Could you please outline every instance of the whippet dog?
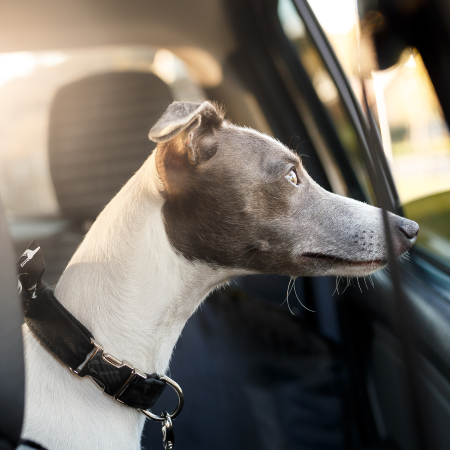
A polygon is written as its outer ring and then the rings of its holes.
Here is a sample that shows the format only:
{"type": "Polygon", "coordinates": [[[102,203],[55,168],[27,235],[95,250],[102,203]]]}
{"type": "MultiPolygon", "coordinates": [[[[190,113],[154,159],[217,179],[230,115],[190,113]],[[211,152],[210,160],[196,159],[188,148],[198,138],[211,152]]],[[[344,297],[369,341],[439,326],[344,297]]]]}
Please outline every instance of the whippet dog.
{"type": "MultiPolygon", "coordinates": [[[[100,214],[69,263],[55,289],[56,298],[113,354],[124,358],[147,373],[166,373],[175,344],[187,320],[212,290],[236,276],[250,274],[282,274],[294,277],[331,275],[364,277],[386,265],[388,259],[381,209],[325,191],[310,178],[298,156],[275,139],[251,129],[239,127],[224,121],[223,110],[208,101],[201,104],[174,102],[150,131],[149,138],[159,144],[143,165],[100,214]]],[[[101,392],[89,381],[76,377],[43,348],[25,326],[24,333],[26,359],[26,410],[23,436],[53,450],[106,449],[139,449],[145,417],[134,410],[115,402],[101,392]]],[[[405,253],[416,240],[418,224],[389,213],[396,256],[405,253]]]]}

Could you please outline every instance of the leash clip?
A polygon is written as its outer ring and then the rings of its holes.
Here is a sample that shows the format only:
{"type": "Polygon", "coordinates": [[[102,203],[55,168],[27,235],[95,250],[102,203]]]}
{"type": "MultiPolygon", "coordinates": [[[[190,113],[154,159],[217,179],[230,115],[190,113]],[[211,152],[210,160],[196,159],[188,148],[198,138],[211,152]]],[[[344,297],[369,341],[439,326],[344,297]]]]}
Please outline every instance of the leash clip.
{"type": "Polygon", "coordinates": [[[164,449],[167,450],[173,450],[174,446],[174,433],[171,419],[168,412],[166,412],[162,414],[164,422],[162,426],[163,440],[164,449]]]}

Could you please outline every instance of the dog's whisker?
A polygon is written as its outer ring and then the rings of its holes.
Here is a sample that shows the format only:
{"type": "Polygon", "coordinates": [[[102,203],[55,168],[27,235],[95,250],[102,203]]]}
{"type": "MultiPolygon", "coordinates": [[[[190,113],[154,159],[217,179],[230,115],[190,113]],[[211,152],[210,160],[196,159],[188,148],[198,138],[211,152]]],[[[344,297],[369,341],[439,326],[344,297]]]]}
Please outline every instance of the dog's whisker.
{"type": "Polygon", "coordinates": [[[353,286],[353,278],[349,276],[347,278],[346,276],[347,283],[345,289],[347,289],[349,287],[353,286]]]}
{"type": "Polygon", "coordinates": [[[295,279],[293,279],[293,283],[294,291],[296,297],[301,306],[305,309],[311,312],[317,312],[308,308],[302,303],[297,294],[295,284],[295,279]]]}
{"type": "Polygon", "coordinates": [[[339,288],[338,290],[340,278],[338,275],[336,278],[336,283],[335,281],[336,285],[335,289],[332,294],[333,297],[336,292],[337,292],[337,295],[339,295],[339,288]]]}
{"type": "Polygon", "coordinates": [[[367,284],[366,277],[364,277],[364,281],[366,288],[367,292],[369,290],[367,284]]]}
{"type": "Polygon", "coordinates": [[[290,294],[290,289],[292,281],[292,277],[291,279],[290,277],[287,289],[285,301],[287,301],[290,294]]]}
{"type": "Polygon", "coordinates": [[[288,291],[286,299],[286,301],[288,308],[291,313],[291,314],[295,316],[295,315],[290,306],[289,301],[289,297],[292,291],[293,286],[295,282],[295,278],[294,280],[291,276],[288,286],[288,291]],[[290,286],[290,290],[289,288],[290,286]]]}
{"type": "MultiPolygon", "coordinates": [[[[298,147],[307,142],[312,142],[309,140],[305,140],[303,141],[297,145],[296,149],[294,150],[297,151],[298,147]]],[[[301,154],[300,156],[302,156],[301,154]]]]}
{"type": "Polygon", "coordinates": [[[290,150],[291,146],[292,145],[290,145],[293,138],[298,138],[299,140],[299,136],[295,135],[291,137],[289,141],[288,147],[290,150]]]}
{"type": "Polygon", "coordinates": [[[408,252],[404,253],[404,254],[400,256],[399,260],[402,264],[405,261],[410,261],[410,256],[408,252]]]}
{"type": "Polygon", "coordinates": [[[295,316],[295,315],[290,306],[289,301],[287,301],[287,305],[289,310],[291,314],[295,316]]]}
{"type": "Polygon", "coordinates": [[[342,292],[343,295],[345,291],[346,291],[350,284],[351,279],[349,278],[351,277],[347,277],[347,283],[343,291],[342,292]]]}
{"type": "Polygon", "coordinates": [[[288,299],[290,295],[292,289],[291,286],[292,280],[292,276],[289,280],[288,286],[287,288],[286,297],[280,305],[280,308],[286,301],[288,304],[288,299]]]}
{"type": "Polygon", "coordinates": [[[362,290],[359,282],[359,277],[356,278],[359,289],[362,294],[362,290]]]}

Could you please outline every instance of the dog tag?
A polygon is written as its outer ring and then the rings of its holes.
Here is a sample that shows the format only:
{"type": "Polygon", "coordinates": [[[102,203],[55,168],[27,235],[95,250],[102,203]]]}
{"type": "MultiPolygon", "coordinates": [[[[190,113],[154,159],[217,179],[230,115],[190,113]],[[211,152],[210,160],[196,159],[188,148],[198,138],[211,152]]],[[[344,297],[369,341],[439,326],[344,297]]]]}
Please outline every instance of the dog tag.
{"type": "Polygon", "coordinates": [[[168,412],[166,412],[164,416],[164,421],[162,426],[163,438],[164,449],[167,450],[173,450],[174,446],[174,434],[173,430],[172,421],[170,417],[168,412]]]}

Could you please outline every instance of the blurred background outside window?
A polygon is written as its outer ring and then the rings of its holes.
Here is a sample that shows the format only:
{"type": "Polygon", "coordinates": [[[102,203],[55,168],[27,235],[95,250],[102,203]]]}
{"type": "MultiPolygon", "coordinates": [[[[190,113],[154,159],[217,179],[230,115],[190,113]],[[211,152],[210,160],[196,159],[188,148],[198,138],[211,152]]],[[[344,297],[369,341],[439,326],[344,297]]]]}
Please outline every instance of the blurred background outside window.
{"type": "MultiPolygon", "coordinates": [[[[446,266],[450,266],[450,140],[449,131],[433,87],[419,53],[414,47],[404,51],[398,63],[388,70],[378,71],[369,29],[381,21],[382,17],[372,16],[359,21],[356,0],[309,0],[310,5],[327,36],[357,96],[361,102],[361,75],[364,80],[372,110],[379,125],[385,152],[393,174],[405,215],[417,221],[421,226],[418,243],[420,247],[446,266]]],[[[370,188],[358,148],[358,144],[350,122],[340,100],[338,92],[306,30],[292,0],[279,0],[278,14],[285,33],[297,50],[299,58],[310,76],[318,96],[330,114],[360,182],[370,198],[370,188]]]]}

